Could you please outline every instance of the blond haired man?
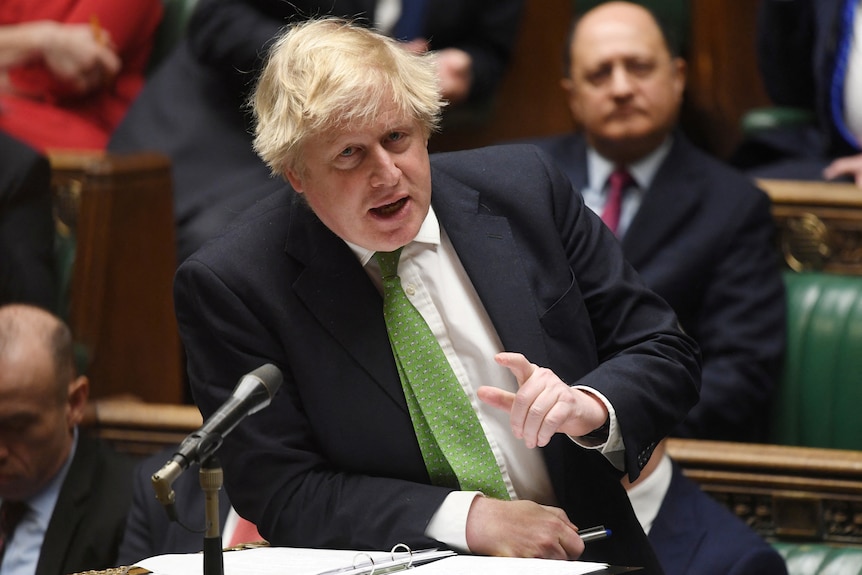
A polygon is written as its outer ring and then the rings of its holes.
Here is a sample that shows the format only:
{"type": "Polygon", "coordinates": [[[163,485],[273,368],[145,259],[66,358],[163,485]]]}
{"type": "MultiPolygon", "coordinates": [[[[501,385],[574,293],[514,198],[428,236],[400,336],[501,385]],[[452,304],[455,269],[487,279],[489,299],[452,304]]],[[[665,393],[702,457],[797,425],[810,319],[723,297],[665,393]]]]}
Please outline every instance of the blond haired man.
{"type": "Polygon", "coordinates": [[[175,295],[194,399],[206,417],[226,399],[238,375],[272,361],[285,372],[285,385],[268,408],[251,417],[226,438],[220,454],[232,503],[274,545],[387,549],[400,541],[415,548],[442,545],[477,554],[588,559],[645,567],[647,573],[662,573],[618,480],[623,472],[635,479],[658,440],[674,426],[697,399],[699,363],[696,345],[678,329],[675,316],[662,300],[647,290],[623,259],[613,237],[570,191],[569,183],[534,148],[502,147],[429,157],[426,146],[442,109],[431,55],[410,54],[379,34],[339,20],[323,19],[293,26],[274,44],[255,94],[256,149],[269,166],[292,184],[243,215],[232,229],[187,260],[178,270],[175,295]],[[493,457],[494,482],[501,478],[504,493],[492,496],[482,481],[441,479],[427,458],[408,383],[398,375],[409,364],[384,318],[384,293],[391,277],[381,278],[382,252],[401,251],[397,272],[405,294],[437,341],[458,389],[441,392],[447,410],[467,402],[493,457]],[[603,522],[614,530],[613,537],[585,545],[577,531],[603,522]]]}

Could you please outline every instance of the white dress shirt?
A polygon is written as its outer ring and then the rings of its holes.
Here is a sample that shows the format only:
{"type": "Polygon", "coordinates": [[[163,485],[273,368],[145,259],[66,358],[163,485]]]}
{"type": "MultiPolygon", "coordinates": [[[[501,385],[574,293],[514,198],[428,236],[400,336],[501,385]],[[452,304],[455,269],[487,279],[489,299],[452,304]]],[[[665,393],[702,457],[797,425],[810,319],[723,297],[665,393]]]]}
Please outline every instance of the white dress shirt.
{"type": "MultiPolygon", "coordinates": [[[[475,392],[481,385],[491,385],[514,392],[518,389],[517,381],[510,371],[494,362],[494,356],[504,350],[491,321],[448,238],[442,231],[432,207],[415,239],[402,250],[398,271],[406,294],[431,328],[479,418],[497,461],[512,499],[526,499],[549,505],[557,504],[541,450],[529,448],[511,432],[508,414],[479,401],[475,392]]],[[[470,506],[477,493],[456,491],[449,496],[430,522],[426,534],[458,550],[469,551],[466,542],[466,521],[470,506]]],[[[599,449],[614,462],[623,448],[613,409],[605,397],[591,389],[607,405],[612,418],[609,439],[605,444],[590,447],[599,449]]],[[[371,250],[348,243],[382,294],[382,284],[379,268],[371,250]]]]}

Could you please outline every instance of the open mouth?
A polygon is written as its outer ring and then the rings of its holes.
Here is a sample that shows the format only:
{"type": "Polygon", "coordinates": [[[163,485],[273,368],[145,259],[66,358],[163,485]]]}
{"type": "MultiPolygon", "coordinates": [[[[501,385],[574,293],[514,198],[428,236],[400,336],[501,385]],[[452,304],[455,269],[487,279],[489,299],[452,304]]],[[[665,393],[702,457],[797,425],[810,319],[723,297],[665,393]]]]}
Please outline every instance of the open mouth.
{"type": "Polygon", "coordinates": [[[387,217],[396,213],[404,207],[408,201],[408,197],[404,197],[395,202],[371,209],[373,213],[381,217],[387,217]]]}

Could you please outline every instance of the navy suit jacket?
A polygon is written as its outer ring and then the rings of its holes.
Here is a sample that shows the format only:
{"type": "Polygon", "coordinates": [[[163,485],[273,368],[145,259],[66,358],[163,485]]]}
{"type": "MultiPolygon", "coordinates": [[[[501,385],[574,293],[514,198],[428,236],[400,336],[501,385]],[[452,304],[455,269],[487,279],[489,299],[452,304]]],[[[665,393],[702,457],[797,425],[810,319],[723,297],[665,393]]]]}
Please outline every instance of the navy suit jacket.
{"type": "MultiPolygon", "coordinates": [[[[681,436],[725,440],[766,441],[769,429],[768,417],[773,391],[779,382],[785,341],[785,307],[784,290],[768,196],[754,186],[749,179],[695,148],[681,133],[675,133],[673,146],[664,160],[622,240],[624,254],[650,288],[663,297],[675,310],[685,331],[699,342],[703,358],[701,399],[675,433],[681,436]]],[[[536,140],[565,172],[577,190],[587,186],[586,142],[579,133],[536,140]]]]}
{"type": "Polygon", "coordinates": [[[73,460],[61,489],[45,535],[35,575],[61,575],[116,567],[118,549],[131,499],[131,487],[132,461],[112,450],[100,442],[81,434],[73,460]]]}
{"type": "MultiPolygon", "coordinates": [[[[400,542],[416,547],[440,545],[423,534],[429,520],[451,490],[431,485],[418,447],[385,328],[381,296],[348,246],[313,215],[300,197],[286,188],[244,213],[225,235],[208,244],[178,268],[174,298],[195,401],[206,418],[224,402],[241,375],[271,361],[283,371],[286,380],[270,406],[251,416],[226,437],[220,453],[231,503],[274,545],[387,549],[400,542]]],[[[564,381],[595,387],[615,406],[626,448],[626,469],[636,477],[655,447],[697,400],[699,362],[696,344],[677,329],[677,320],[668,306],[645,287],[624,259],[613,236],[571,191],[570,184],[535,147],[492,148],[432,156],[432,204],[505,347],[555,371],[564,381]]],[[[648,573],[661,572],[619,481],[621,475],[600,453],[579,447],[567,437],[557,437],[543,450],[558,501],[577,525],[606,524],[614,530],[614,538],[588,544],[585,559],[646,566],[648,573]]]]}
{"type": "MultiPolygon", "coordinates": [[[[132,487],[132,502],[125,526],[125,531],[119,548],[118,565],[124,566],[133,565],[146,558],[158,555],[176,553],[195,553],[203,550],[205,519],[205,500],[199,478],[199,467],[195,466],[179,476],[172,485],[175,495],[175,506],[178,522],[171,521],[164,506],[156,499],[151,478],[171,457],[177,450],[172,448],[157,453],[142,460],[136,465],[132,487]]],[[[230,508],[230,503],[225,493],[219,492],[219,511],[220,531],[223,531],[230,508]]]]}
{"type": "Polygon", "coordinates": [[[671,483],[649,534],[649,539],[667,575],[786,575],[787,568],[781,555],[741,520],[703,491],[696,483],[685,477],[678,465],[674,463],[671,483]]]}

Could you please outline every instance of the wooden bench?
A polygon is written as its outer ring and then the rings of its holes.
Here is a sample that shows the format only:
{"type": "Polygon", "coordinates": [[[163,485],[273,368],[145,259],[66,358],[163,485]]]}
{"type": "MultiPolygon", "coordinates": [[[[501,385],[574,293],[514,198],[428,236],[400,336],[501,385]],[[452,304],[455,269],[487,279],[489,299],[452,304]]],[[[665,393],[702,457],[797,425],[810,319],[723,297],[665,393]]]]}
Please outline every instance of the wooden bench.
{"type": "Polygon", "coordinates": [[[91,393],[95,398],[131,394],[151,402],[180,403],[184,401],[183,357],[173,308],[172,285],[176,264],[172,189],[169,159],[160,154],[138,154],[127,156],[88,152],[50,153],[57,233],[62,308],[60,312],[68,322],[83,356],[84,368],[91,381],[91,393]]]}

